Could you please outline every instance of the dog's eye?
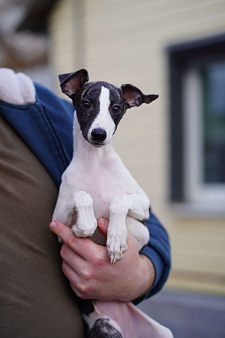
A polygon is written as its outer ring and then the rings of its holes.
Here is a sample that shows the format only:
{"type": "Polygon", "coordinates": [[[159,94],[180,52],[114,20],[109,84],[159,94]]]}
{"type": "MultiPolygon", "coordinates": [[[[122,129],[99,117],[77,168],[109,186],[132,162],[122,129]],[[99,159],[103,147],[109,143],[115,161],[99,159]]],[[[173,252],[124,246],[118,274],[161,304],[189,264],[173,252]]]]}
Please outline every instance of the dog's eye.
{"type": "Polygon", "coordinates": [[[113,112],[116,114],[119,114],[121,111],[121,107],[119,105],[115,105],[113,108],[113,112]]]}
{"type": "Polygon", "coordinates": [[[85,109],[90,108],[90,102],[89,101],[85,99],[85,100],[82,101],[82,107],[85,109]]]}

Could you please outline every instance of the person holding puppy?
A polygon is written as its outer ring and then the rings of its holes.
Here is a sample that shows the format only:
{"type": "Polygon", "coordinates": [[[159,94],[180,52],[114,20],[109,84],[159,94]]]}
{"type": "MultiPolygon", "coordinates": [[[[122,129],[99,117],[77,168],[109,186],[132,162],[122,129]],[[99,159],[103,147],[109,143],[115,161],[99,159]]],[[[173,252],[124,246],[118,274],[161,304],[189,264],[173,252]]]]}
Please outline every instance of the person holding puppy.
{"type": "MultiPolygon", "coordinates": [[[[147,225],[151,230],[151,240],[141,253],[138,253],[132,235],[128,237],[128,250],[123,259],[115,264],[111,264],[105,248],[98,245],[85,238],[77,238],[67,226],[58,222],[51,225],[52,233],[48,227],[56,201],[62,173],[72,159],[72,145],[73,108],[70,103],[58,97],[41,85],[35,84],[23,74],[16,74],[10,69],[0,69],[0,198],[1,256],[0,260],[1,280],[0,284],[1,314],[0,337],[84,337],[83,324],[77,303],[77,297],[105,300],[113,299],[138,302],[160,291],[168,277],[170,266],[170,248],[168,236],[164,228],[152,213],[147,225]],[[55,234],[59,235],[65,242],[61,247],[55,234]],[[117,274],[122,274],[123,278],[117,283],[117,274]]],[[[102,232],[107,233],[107,220],[100,218],[97,223],[102,232]]]]}

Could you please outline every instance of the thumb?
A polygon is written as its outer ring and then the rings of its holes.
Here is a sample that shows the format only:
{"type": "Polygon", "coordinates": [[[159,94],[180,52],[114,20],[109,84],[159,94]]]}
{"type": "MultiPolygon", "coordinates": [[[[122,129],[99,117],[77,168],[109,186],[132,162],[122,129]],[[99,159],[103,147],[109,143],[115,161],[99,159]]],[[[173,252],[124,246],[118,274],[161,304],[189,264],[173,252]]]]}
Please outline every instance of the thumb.
{"type": "Polygon", "coordinates": [[[98,227],[104,235],[107,235],[108,226],[109,222],[110,221],[106,219],[101,217],[100,219],[99,217],[97,221],[98,227]]]}

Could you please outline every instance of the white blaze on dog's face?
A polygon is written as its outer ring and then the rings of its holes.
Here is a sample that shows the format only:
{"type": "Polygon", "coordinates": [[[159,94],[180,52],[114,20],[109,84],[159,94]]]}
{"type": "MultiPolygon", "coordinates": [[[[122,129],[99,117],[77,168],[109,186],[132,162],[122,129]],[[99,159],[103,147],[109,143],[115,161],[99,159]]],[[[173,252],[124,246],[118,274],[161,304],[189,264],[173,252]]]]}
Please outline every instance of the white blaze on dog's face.
{"type": "Polygon", "coordinates": [[[77,98],[74,105],[76,110],[77,116],[83,136],[89,143],[95,146],[102,146],[110,143],[117,127],[117,126],[123,115],[125,110],[125,105],[121,90],[114,86],[104,82],[94,82],[85,84],[77,98]]]}
{"type": "Polygon", "coordinates": [[[85,140],[95,146],[102,146],[111,142],[114,133],[127,108],[140,106],[143,103],[149,103],[156,99],[159,96],[154,94],[145,95],[135,86],[128,84],[124,84],[119,88],[106,82],[88,82],[88,72],[84,69],[77,71],[77,72],[59,75],[60,83],[63,92],[71,98],[75,109],[82,134],[85,140]]]}
{"type": "Polygon", "coordinates": [[[103,144],[107,144],[111,142],[114,133],[116,128],[115,122],[113,120],[109,110],[110,106],[110,93],[109,89],[103,86],[102,86],[99,98],[99,111],[95,119],[90,127],[90,129],[88,133],[88,141],[92,143],[95,142],[99,141],[103,144]]]}

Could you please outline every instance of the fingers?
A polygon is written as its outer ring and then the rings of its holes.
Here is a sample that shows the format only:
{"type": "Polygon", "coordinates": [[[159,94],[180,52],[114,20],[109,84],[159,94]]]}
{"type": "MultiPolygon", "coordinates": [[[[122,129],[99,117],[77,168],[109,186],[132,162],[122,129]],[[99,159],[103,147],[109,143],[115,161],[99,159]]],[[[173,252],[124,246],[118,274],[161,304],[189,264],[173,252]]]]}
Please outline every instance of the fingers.
{"type": "MultiPolygon", "coordinates": [[[[57,221],[52,221],[50,224],[50,229],[58,236],[62,239],[62,241],[68,244],[68,240],[69,242],[71,241],[75,243],[72,243],[72,245],[78,242],[79,241],[78,237],[76,237],[70,228],[61,223],[57,221]]],[[[107,232],[109,220],[108,220],[104,218],[100,218],[96,221],[98,222],[98,227],[101,231],[103,234],[107,235],[107,232]]]]}
{"type": "Polygon", "coordinates": [[[50,229],[65,242],[67,243],[73,233],[71,229],[62,223],[61,223],[57,221],[52,221],[49,226],[50,226],[50,229]]]}
{"type": "Polygon", "coordinates": [[[83,258],[88,261],[92,261],[95,256],[100,254],[102,247],[97,245],[87,238],[80,238],[76,236],[75,235],[70,228],[63,224],[63,223],[56,221],[54,221],[50,223],[50,229],[66,243],[72,250],[83,258]]]}
{"type": "Polygon", "coordinates": [[[109,224],[109,220],[108,220],[104,218],[98,218],[97,223],[98,227],[103,234],[106,235],[107,235],[108,225],[109,224]]]}
{"type": "Polygon", "coordinates": [[[61,254],[62,259],[63,257],[62,270],[64,274],[68,279],[73,290],[80,298],[86,298],[88,295],[88,286],[89,278],[88,273],[85,272],[89,270],[86,267],[86,261],[83,259],[78,255],[74,254],[74,252],[70,253],[71,249],[64,243],[62,247],[61,254]]]}
{"type": "Polygon", "coordinates": [[[81,277],[79,275],[76,270],[74,270],[70,265],[69,266],[65,260],[64,259],[62,266],[62,270],[64,274],[68,279],[71,287],[78,297],[83,298],[88,298],[88,292],[89,290],[87,281],[81,277]]]}
{"type": "MultiPolygon", "coordinates": [[[[80,238],[76,237],[70,228],[63,224],[57,221],[53,221],[50,225],[51,230],[64,241],[60,253],[63,260],[62,270],[68,279],[73,290],[79,297],[84,298],[107,300],[115,299],[129,301],[138,297],[139,293],[142,288],[139,283],[142,279],[142,269],[140,269],[140,257],[133,237],[129,234],[127,239],[129,248],[123,259],[114,265],[111,264],[107,254],[106,248],[93,243],[89,238],[80,238]],[[118,280],[118,275],[123,277],[118,280]]],[[[98,228],[105,234],[107,234],[108,220],[99,217],[98,222],[98,228]]]]}

